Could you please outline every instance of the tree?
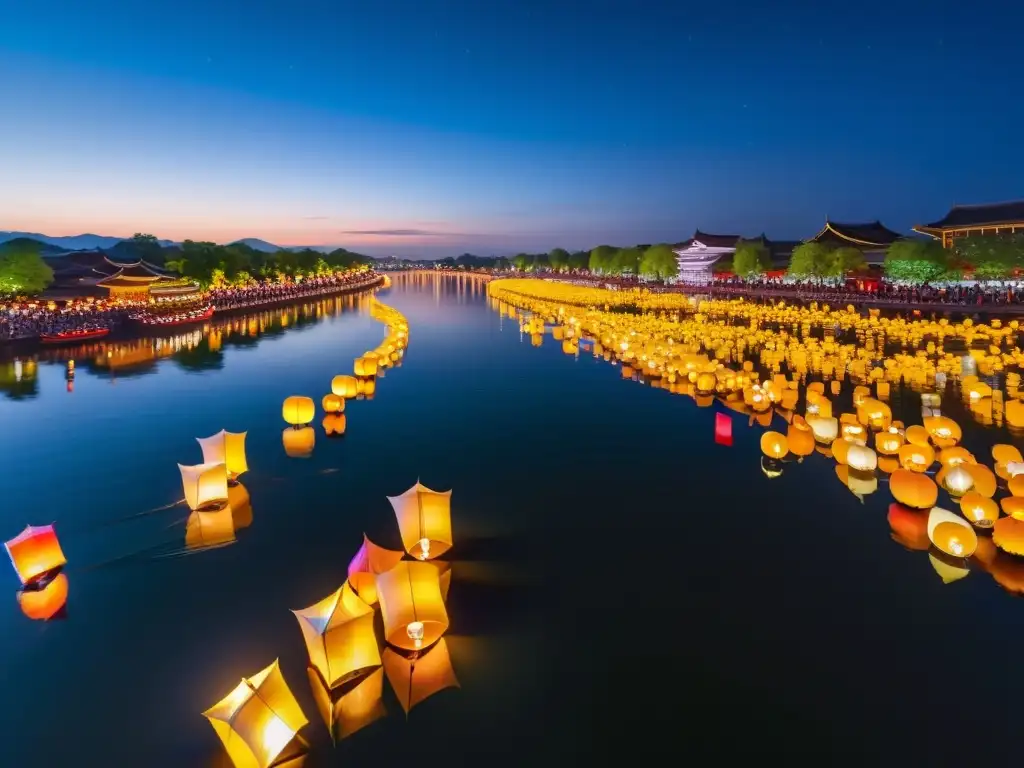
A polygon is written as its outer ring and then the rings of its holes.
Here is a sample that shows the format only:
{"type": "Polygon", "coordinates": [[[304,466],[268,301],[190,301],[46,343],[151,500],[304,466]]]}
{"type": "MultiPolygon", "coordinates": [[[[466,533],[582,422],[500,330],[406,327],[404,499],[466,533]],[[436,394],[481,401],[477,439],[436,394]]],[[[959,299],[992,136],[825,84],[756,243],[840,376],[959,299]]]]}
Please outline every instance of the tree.
{"type": "Polygon", "coordinates": [[[1011,276],[1018,270],[1024,269],[1024,233],[1014,233],[1014,234],[971,236],[957,242],[956,249],[966,262],[973,267],[974,275],[980,279],[999,279],[1011,276]]]}
{"type": "Polygon", "coordinates": [[[832,277],[843,277],[848,274],[862,271],[867,268],[867,264],[863,254],[859,249],[852,247],[840,247],[831,252],[831,264],[832,277]]]}
{"type": "Polygon", "coordinates": [[[737,245],[732,261],[732,271],[740,277],[746,279],[765,273],[771,266],[771,257],[768,248],[760,240],[752,240],[748,241],[740,241],[737,245]]]}
{"type": "Polygon", "coordinates": [[[944,277],[950,269],[950,254],[937,240],[902,239],[894,242],[887,249],[884,264],[885,275],[890,280],[915,284],[924,284],[944,277]]]}
{"type": "Polygon", "coordinates": [[[676,276],[678,272],[678,263],[676,255],[669,244],[659,244],[651,246],[644,251],[640,263],[640,273],[647,277],[660,280],[676,276]]]}
{"type": "Polygon", "coordinates": [[[642,256],[642,252],[639,248],[633,247],[620,249],[615,255],[612,262],[612,271],[618,274],[631,274],[635,275],[639,273],[639,267],[642,256]]]}
{"type": "Polygon", "coordinates": [[[588,267],[590,255],[588,251],[578,251],[570,254],[568,265],[569,269],[576,270],[587,269],[588,267]]]}
{"type": "Polygon", "coordinates": [[[591,250],[588,262],[589,271],[601,273],[610,271],[612,268],[612,264],[618,249],[608,245],[600,245],[591,250]]]}
{"type": "Polygon", "coordinates": [[[548,255],[548,261],[553,271],[562,271],[568,268],[569,260],[569,254],[564,248],[553,248],[548,255]]]}
{"type": "Polygon", "coordinates": [[[518,271],[526,271],[533,263],[533,257],[530,255],[525,253],[521,253],[512,258],[512,263],[518,271]]]}
{"type": "Polygon", "coordinates": [[[813,241],[809,241],[801,244],[794,249],[787,272],[789,275],[800,278],[820,280],[834,276],[835,263],[832,257],[832,248],[825,244],[813,241]]]}
{"type": "Polygon", "coordinates": [[[53,270],[45,261],[37,250],[23,247],[8,248],[0,257],[0,294],[16,295],[21,294],[35,295],[44,291],[53,281],[53,270]]]}
{"type": "Polygon", "coordinates": [[[734,260],[732,257],[724,257],[715,262],[712,266],[712,274],[719,274],[733,272],[734,260]]]}

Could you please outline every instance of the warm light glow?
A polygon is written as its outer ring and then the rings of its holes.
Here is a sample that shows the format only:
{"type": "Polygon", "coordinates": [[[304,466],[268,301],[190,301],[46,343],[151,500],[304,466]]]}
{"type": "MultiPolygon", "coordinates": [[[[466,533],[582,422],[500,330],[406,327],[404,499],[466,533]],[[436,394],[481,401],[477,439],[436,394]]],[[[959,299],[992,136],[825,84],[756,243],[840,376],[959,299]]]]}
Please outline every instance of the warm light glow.
{"type": "Polygon", "coordinates": [[[372,605],[378,602],[376,583],[376,576],[392,569],[402,560],[403,552],[391,550],[381,547],[372,542],[364,535],[362,545],[348,566],[348,574],[349,582],[358,594],[367,604],[372,605]]]}
{"type": "Polygon", "coordinates": [[[311,664],[318,670],[329,688],[336,688],[352,677],[381,664],[373,626],[374,610],[358,596],[347,582],[335,592],[308,608],[294,611],[307,646],[311,664]]]}
{"type": "Polygon", "coordinates": [[[446,632],[449,622],[441,591],[439,570],[430,562],[402,561],[389,571],[377,576],[377,590],[383,620],[386,643],[409,651],[432,645],[446,632]],[[418,642],[411,637],[409,625],[422,624],[422,633],[417,626],[412,631],[421,635],[418,642]]]}
{"type": "Polygon", "coordinates": [[[187,549],[200,549],[223,545],[235,541],[235,533],[234,514],[229,505],[217,510],[192,512],[186,520],[185,545],[187,549]]]}
{"type": "Polygon", "coordinates": [[[286,455],[293,458],[308,458],[312,455],[315,445],[315,430],[309,426],[297,429],[289,427],[282,431],[282,442],[286,455]]]}
{"type": "Polygon", "coordinates": [[[406,630],[408,636],[417,650],[421,648],[424,635],[424,624],[418,620],[407,625],[406,630]]]}
{"type": "Polygon", "coordinates": [[[205,438],[196,438],[203,452],[203,464],[214,464],[221,463],[225,464],[229,479],[234,480],[247,471],[248,467],[245,449],[246,432],[238,433],[233,433],[222,430],[215,435],[205,438]]]}
{"type": "Polygon", "coordinates": [[[414,658],[408,658],[390,649],[385,649],[381,655],[385,674],[403,709],[407,713],[418,704],[442,690],[452,687],[459,687],[445,640],[441,639],[436,645],[414,658]]]}
{"type": "Polygon", "coordinates": [[[285,422],[293,426],[303,426],[312,422],[315,416],[315,404],[311,398],[303,396],[291,396],[285,399],[282,409],[282,415],[285,422]]]}
{"type": "Polygon", "coordinates": [[[24,615],[30,619],[46,621],[58,616],[65,607],[68,596],[68,580],[66,574],[58,573],[53,579],[40,588],[19,591],[17,595],[18,602],[24,615]]]}
{"type": "Polygon", "coordinates": [[[941,551],[955,557],[970,557],[977,547],[977,536],[971,526],[960,517],[944,509],[933,507],[928,517],[928,538],[941,551]]]}
{"type": "Polygon", "coordinates": [[[27,526],[22,533],[5,543],[5,547],[21,583],[25,585],[41,580],[66,564],[66,559],[56,535],[53,524],[39,527],[27,526]]]}
{"type": "Polygon", "coordinates": [[[421,559],[440,556],[453,545],[450,513],[451,491],[441,492],[434,491],[417,482],[414,486],[404,493],[395,497],[388,497],[396,515],[404,547],[411,556],[421,559]],[[428,543],[427,551],[422,548],[424,540],[428,543]]]}
{"type": "Polygon", "coordinates": [[[228,479],[226,465],[222,463],[208,464],[207,463],[192,466],[178,465],[181,475],[184,494],[186,502],[193,511],[226,505],[228,497],[228,479]]]}
{"type": "Polygon", "coordinates": [[[943,485],[948,492],[953,496],[958,497],[970,490],[974,483],[972,475],[962,466],[956,465],[944,473],[943,485]]]}

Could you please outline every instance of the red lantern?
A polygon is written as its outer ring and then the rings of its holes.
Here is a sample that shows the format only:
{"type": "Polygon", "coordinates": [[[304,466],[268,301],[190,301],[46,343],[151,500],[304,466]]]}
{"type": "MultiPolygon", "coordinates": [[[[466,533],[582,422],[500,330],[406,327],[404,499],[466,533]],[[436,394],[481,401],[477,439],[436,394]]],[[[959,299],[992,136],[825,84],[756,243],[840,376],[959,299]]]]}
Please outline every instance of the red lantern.
{"type": "Polygon", "coordinates": [[[733,446],[732,431],[732,421],[729,416],[721,412],[715,413],[715,442],[720,445],[729,446],[733,446]]]}
{"type": "Polygon", "coordinates": [[[23,613],[30,619],[44,621],[62,617],[68,595],[68,580],[65,574],[61,573],[40,589],[23,590],[18,593],[18,601],[23,613]]]}
{"type": "Polygon", "coordinates": [[[67,562],[52,525],[38,527],[28,526],[21,534],[5,543],[5,547],[16,571],[23,585],[28,585],[36,582],[45,581],[45,577],[53,573],[67,562]]]}

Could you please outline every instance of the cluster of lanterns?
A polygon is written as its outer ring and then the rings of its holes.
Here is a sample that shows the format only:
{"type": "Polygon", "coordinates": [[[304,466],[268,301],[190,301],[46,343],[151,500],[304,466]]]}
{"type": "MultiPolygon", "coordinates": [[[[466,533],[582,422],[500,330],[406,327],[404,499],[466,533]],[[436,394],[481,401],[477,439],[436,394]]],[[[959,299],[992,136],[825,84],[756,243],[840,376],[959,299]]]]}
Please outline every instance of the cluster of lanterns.
{"type": "Polygon", "coordinates": [[[195,465],[178,465],[181,476],[185,502],[191,511],[186,521],[185,542],[188,549],[206,548],[234,543],[236,531],[251,524],[252,510],[248,492],[238,478],[249,470],[245,448],[246,432],[234,433],[222,430],[210,437],[197,438],[203,457],[202,463],[195,465]]]}
{"type": "MultiPolygon", "coordinates": [[[[594,355],[621,365],[623,376],[692,397],[703,408],[718,402],[767,429],[760,438],[762,472],[770,478],[781,476],[787,464],[817,453],[835,460],[835,476],[860,499],[878,490],[880,476],[887,479],[895,502],[889,509],[895,538],[909,547],[930,550],[932,563],[945,581],[967,575],[969,558],[1015,592],[1024,588],[1024,522],[1024,465],[1019,449],[1006,443],[993,446],[991,469],[960,445],[962,428],[941,410],[941,394],[950,378],[958,382],[965,409],[982,425],[1006,424],[1013,433],[1024,428],[1024,408],[1018,371],[1005,369],[1024,365],[1024,355],[1017,346],[1017,322],[984,324],[880,318],[876,311],[863,318],[851,306],[840,312],[824,308],[758,305],[743,301],[697,302],[682,295],[611,291],[547,281],[498,280],[487,286],[497,311],[516,320],[537,346],[548,329],[567,354],[579,354],[581,346],[592,345],[594,355]],[[922,393],[922,424],[907,426],[895,419],[887,402],[893,384],[908,384],[922,393]],[[834,414],[831,396],[840,395],[845,377],[854,379],[853,413],[834,414]],[[977,374],[992,378],[1003,372],[1004,388],[996,389],[977,374]],[[895,343],[915,352],[883,355],[895,343]],[[785,432],[769,429],[778,414],[786,423],[785,432]],[[947,344],[968,350],[958,355],[941,351],[947,344]],[[840,344],[835,337],[845,332],[856,340],[840,344]],[[940,489],[949,497],[946,506],[939,506],[940,489]],[[614,308],[640,310],[640,314],[610,311],[614,308]],[[826,380],[808,382],[812,372],[826,380]]],[[[732,445],[732,418],[720,410],[715,419],[715,442],[732,445]]]]}
{"type": "MultiPolygon", "coordinates": [[[[321,399],[323,413],[322,427],[327,437],[339,437],[345,434],[347,423],[345,411],[346,401],[354,399],[372,399],[376,391],[376,379],[385,369],[400,363],[408,343],[408,322],[400,312],[372,298],[370,302],[371,316],[385,325],[387,330],[384,340],[374,349],[355,359],[353,366],[353,375],[338,375],[331,380],[331,391],[321,399]]],[[[282,442],[287,455],[294,458],[308,458],[314,451],[316,434],[311,424],[316,417],[316,404],[310,397],[296,395],[285,398],[282,409],[283,420],[289,425],[282,433],[282,442]]]]}
{"type": "MultiPolygon", "coordinates": [[[[435,560],[452,546],[451,491],[436,492],[417,482],[409,491],[389,499],[396,516],[405,551],[388,550],[365,538],[348,567],[348,578],[338,589],[309,607],[293,611],[310,657],[307,674],[318,709],[334,739],[347,737],[387,714],[382,701],[384,678],[388,680],[405,712],[436,692],[458,685],[444,637],[449,625],[446,603],[451,576],[450,563],[435,560]],[[378,638],[375,626],[378,605],[383,637],[378,638]]],[[[305,744],[298,733],[308,722],[276,662],[243,681],[205,713],[236,767],[266,768],[303,753],[305,744]]]]}

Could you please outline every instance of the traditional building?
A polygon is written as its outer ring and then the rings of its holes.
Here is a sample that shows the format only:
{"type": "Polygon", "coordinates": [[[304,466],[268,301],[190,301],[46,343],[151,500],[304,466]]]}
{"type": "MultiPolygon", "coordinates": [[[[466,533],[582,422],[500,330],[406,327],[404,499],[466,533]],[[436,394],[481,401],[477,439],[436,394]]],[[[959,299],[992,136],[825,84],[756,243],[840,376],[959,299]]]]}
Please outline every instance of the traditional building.
{"type": "Polygon", "coordinates": [[[698,229],[690,239],[675,246],[672,251],[677,255],[678,281],[690,284],[706,284],[712,280],[712,266],[724,256],[731,256],[735,252],[737,244],[741,238],[737,235],[718,235],[703,233],[698,229]]]}
{"type": "Polygon", "coordinates": [[[903,237],[900,234],[888,229],[878,221],[863,223],[840,223],[827,220],[821,231],[806,242],[820,242],[839,247],[853,247],[862,251],[866,262],[870,265],[877,265],[883,263],[887,247],[903,237]]]}
{"type": "Polygon", "coordinates": [[[54,271],[54,283],[50,291],[53,295],[64,294],[75,296],[98,295],[115,299],[141,301],[179,301],[189,299],[198,293],[199,287],[144,261],[128,262],[115,261],[102,251],[80,251],[45,259],[54,271]]]}
{"type": "Polygon", "coordinates": [[[179,282],[173,277],[165,273],[154,266],[142,261],[129,264],[116,265],[113,261],[111,264],[119,267],[115,272],[99,280],[96,284],[109,292],[110,298],[141,301],[146,301],[150,298],[151,290],[158,288],[162,284],[170,284],[179,282]]]}
{"type": "Polygon", "coordinates": [[[913,230],[940,240],[944,248],[951,248],[957,239],[973,235],[990,235],[1024,233],[1024,200],[1003,203],[972,205],[960,205],[952,207],[943,219],[926,225],[914,226],[913,230]]]}

